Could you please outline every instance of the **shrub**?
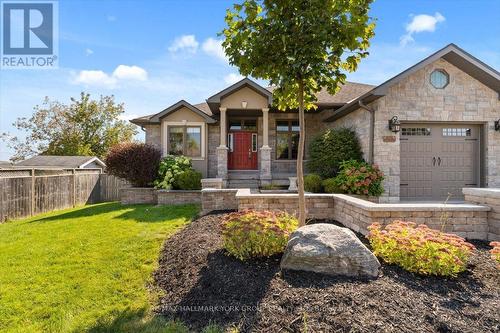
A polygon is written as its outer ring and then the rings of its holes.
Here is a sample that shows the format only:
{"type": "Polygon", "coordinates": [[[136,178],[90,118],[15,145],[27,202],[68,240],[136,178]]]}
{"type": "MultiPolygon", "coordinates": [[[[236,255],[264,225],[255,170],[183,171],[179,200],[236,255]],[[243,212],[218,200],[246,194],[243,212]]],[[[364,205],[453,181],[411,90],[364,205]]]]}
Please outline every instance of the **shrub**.
{"type": "Polygon", "coordinates": [[[335,178],[330,178],[323,180],[322,185],[322,186],[325,193],[342,193],[342,191],[339,187],[337,183],[335,178]]]}
{"type": "Polygon", "coordinates": [[[246,211],[228,214],[223,221],[222,235],[225,249],[232,255],[241,260],[244,260],[256,257],[268,257],[283,252],[288,241],[289,235],[298,227],[298,222],[295,217],[284,212],[258,211],[246,211]]]}
{"type": "Polygon", "coordinates": [[[340,128],[338,129],[329,129],[313,139],[309,147],[309,156],[307,166],[309,171],[319,174],[323,178],[328,178],[335,177],[339,171],[342,162],[348,160],[362,160],[362,151],[356,134],[354,130],[349,128],[340,128]]]}
{"type": "Polygon", "coordinates": [[[461,237],[431,229],[424,225],[417,226],[411,222],[395,221],[383,228],[377,223],[372,224],[369,228],[370,232],[368,236],[371,245],[375,255],[379,257],[389,264],[396,264],[411,272],[426,275],[455,276],[466,269],[467,262],[471,252],[475,249],[473,245],[467,242],[461,237]]]}
{"type": "Polygon", "coordinates": [[[499,268],[500,268],[500,242],[491,242],[490,245],[491,246],[493,247],[490,251],[492,258],[492,259],[496,260],[497,263],[499,268]]]}
{"type": "Polygon", "coordinates": [[[192,165],[191,161],[188,157],[182,156],[166,155],[161,161],[159,166],[158,177],[155,181],[154,184],[156,188],[167,189],[176,189],[176,178],[181,174],[189,170],[192,170],[192,165]]]}
{"type": "Polygon", "coordinates": [[[316,174],[309,174],[305,176],[304,177],[304,187],[305,191],[314,193],[318,193],[321,192],[321,188],[322,180],[320,176],[316,174]]]}
{"type": "Polygon", "coordinates": [[[157,175],[161,154],[160,150],[151,145],[140,143],[135,143],[129,142],[116,145],[110,149],[105,158],[106,168],[108,173],[127,180],[135,186],[142,187],[151,186],[157,175]]]}
{"type": "Polygon", "coordinates": [[[175,176],[174,183],[175,187],[182,190],[197,190],[201,189],[201,181],[202,175],[200,172],[193,170],[187,170],[175,176]]]}
{"type": "Polygon", "coordinates": [[[379,170],[378,166],[369,164],[365,162],[351,160],[341,163],[341,169],[335,180],[339,189],[345,193],[362,195],[379,196],[384,192],[382,185],[384,178],[383,172],[379,170]]]}

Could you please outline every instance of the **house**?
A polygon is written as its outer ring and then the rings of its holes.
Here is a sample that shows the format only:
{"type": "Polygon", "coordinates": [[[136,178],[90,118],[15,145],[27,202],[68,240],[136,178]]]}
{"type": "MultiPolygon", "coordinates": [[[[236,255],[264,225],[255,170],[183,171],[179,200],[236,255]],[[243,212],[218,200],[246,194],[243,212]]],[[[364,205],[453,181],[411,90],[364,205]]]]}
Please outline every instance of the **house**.
{"type": "MultiPolygon", "coordinates": [[[[346,126],[354,128],[360,140],[366,160],[379,165],[386,175],[384,183],[385,191],[382,202],[445,200],[451,192],[452,199],[460,199],[463,187],[500,187],[500,73],[455,45],[451,44],[378,86],[348,82],[333,96],[322,90],[317,96],[317,109],[306,113],[305,119],[306,141],[306,160],[308,155],[307,145],[315,135],[326,129],[346,126]]],[[[298,116],[296,110],[280,111],[273,107],[272,88],[263,87],[246,78],[207,98],[204,103],[192,104],[182,100],[156,114],[131,120],[146,132],[146,142],[156,146],[165,154],[182,154],[192,158],[194,167],[207,178],[221,178],[227,187],[254,187],[272,182],[287,183],[288,177],[295,174],[298,139],[298,116]]]]}
{"type": "Polygon", "coordinates": [[[15,164],[15,168],[48,168],[71,169],[99,169],[104,170],[106,166],[105,163],[98,158],[93,156],[65,156],[43,155],[38,155],[22,161],[15,164]]]}

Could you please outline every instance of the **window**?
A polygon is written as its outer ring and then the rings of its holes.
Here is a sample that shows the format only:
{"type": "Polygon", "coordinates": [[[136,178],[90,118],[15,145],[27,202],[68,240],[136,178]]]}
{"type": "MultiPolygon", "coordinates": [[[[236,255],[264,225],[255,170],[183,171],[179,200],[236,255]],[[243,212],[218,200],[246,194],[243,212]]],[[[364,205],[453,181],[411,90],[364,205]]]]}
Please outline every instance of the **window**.
{"type": "Polygon", "coordinates": [[[430,81],[433,87],[437,88],[438,89],[442,89],[446,87],[448,85],[449,81],[449,76],[447,72],[441,69],[439,69],[433,71],[430,76],[430,81]]]}
{"type": "Polygon", "coordinates": [[[241,131],[239,130],[256,132],[257,130],[257,123],[255,119],[237,119],[235,120],[230,120],[229,123],[229,130],[232,131],[241,131]]]}
{"type": "Polygon", "coordinates": [[[402,128],[401,135],[404,136],[430,136],[431,134],[431,129],[429,128],[402,128]]]}
{"type": "Polygon", "coordinates": [[[297,158],[298,145],[299,141],[299,122],[294,120],[286,121],[276,121],[276,159],[284,159],[293,160],[297,158]]]}
{"type": "Polygon", "coordinates": [[[252,152],[257,152],[257,133],[252,133],[252,152]]]}
{"type": "Polygon", "coordinates": [[[168,126],[168,154],[175,155],[182,155],[190,157],[201,157],[201,126],[168,126]]]}
{"type": "Polygon", "coordinates": [[[462,137],[471,136],[471,129],[469,128],[443,128],[443,136],[444,136],[451,137],[449,136],[462,137]]]}

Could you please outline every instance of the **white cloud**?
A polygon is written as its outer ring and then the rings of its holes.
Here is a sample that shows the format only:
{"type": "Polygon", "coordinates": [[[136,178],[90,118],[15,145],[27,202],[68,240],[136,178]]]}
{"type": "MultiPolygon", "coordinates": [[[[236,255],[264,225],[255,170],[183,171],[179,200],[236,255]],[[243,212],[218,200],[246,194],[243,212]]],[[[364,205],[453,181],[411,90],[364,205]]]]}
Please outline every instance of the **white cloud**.
{"type": "Polygon", "coordinates": [[[86,51],[85,52],[86,56],[89,56],[93,54],[94,52],[92,49],[88,48],[84,50],[86,51]]]}
{"type": "Polygon", "coordinates": [[[233,84],[243,79],[243,76],[239,74],[233,73],[227,74],[224,78],[225,83],[229,85],[232,84],[233,84]]]}
{"type": "Polygon", "coordinates": [[[204,41],[204,42],[202,46],[203,51],[207,54],[223,60],[227,60],[224,50],[222,46],[222,40],[218,40],[213,38],[209,38],[204,41]]]}
{"type": "Polygon", "coordinates": [[[400,41],[403,46],[410,42],[414,41],[413,35],[417,33],[424,32],[435,32],[437,24],[445,21],[445,17],[437,11],[434,16],[423,14],[413,16],[412,20],[406,26],[406,34],[401,37],[400,41]]]}
{"type": "Polygon", "coordinates": [[[138,66],[119,65],[114,71],[112,75],[116,78],[122,80],[133,80],[146,81],[147,79],[147,71],[142,68],[138,66]]]}
{"type": "Polygon", "coordinates": [[[81,70],[75,78],[73,83],[80,84],[91,86],[96,86],[101,87],[114,88],[117,82],[116,78],[115,78],[100,70],[81,70]]]}
{"type": "Polygon", "coordinates": [[[195,54],[198,48],[199,44],[194,35],[182,35],[182,36],[175,38],[175,39],[168,49],[170,52],[175,53],[181,51],[183,51],[195,54]]]}
{"type": "Polygon", "coordinates": [[[132,81],[147,81],[147,71],[138,66],[118,65],[112,74],[108,74],[101,70],[81,70],[78,74],[74,74],[73,83],[76,84],[81,84],[88,86],[102,87],[112,89],[116,87],[119,82],[132,81]]]}

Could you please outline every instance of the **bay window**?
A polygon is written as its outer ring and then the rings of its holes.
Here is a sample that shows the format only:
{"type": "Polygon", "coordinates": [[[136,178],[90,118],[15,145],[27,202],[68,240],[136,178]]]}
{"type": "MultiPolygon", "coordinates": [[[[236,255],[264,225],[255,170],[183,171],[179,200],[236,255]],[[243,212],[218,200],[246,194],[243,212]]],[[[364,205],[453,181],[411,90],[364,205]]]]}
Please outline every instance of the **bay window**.
{"type": "Polygon", "coordinates": [[[173,155],[182,155],[190,157],[201,157],[202,152],[201,145],[201,126],[168,126],[168,154],[173,155]]]}

